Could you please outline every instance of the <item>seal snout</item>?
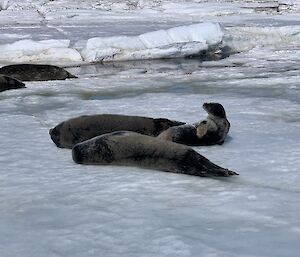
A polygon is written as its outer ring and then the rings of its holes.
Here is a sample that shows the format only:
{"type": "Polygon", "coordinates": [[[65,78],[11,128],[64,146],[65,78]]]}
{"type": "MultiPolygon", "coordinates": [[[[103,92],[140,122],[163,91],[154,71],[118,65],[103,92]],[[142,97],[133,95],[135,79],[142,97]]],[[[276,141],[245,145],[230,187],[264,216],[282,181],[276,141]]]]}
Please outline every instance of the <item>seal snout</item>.
{"type": "Polygon", "coordinates": [[[58,129],[56,128],[58,127],[55,127],[49,130],[49,132],[50,136],[52,140],[56,145],[58,147],[60,147],[60,133],[58,129]]]}
{"type": "Polygon", "coordinates": [[[202,106],[205,111],[209,112],[210,111],[209,108],[211,104],[209,103],[203,103],[203,105],[202,106]]]}
{"type": "Polygon", "coordinates": [[[72,157],[74,162],[78,164],[82,164],[83,162],[82,155],[80,149],[80,147],[76,145],[75,145],[72,150],[72,157]]]}

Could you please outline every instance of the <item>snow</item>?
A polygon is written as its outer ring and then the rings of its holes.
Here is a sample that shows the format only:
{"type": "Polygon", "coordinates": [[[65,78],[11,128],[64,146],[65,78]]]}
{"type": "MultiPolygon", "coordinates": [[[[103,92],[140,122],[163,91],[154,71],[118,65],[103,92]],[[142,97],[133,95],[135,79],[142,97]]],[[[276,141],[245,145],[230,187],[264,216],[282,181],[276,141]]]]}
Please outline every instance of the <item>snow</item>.
{"type": "Polygon", "coordinates": [[[53,48],[53,54],[48,54],[49,62],[58,57],[58,64],[66,63],[69,71],[80,77],[76,80],[37,82],[26,82],[26,89],[6,91],[0,94],[0,143],[0,247],[1,257],[119,256],[142,257],[160,256],[203,257],[299,257],[300,224],[299,215],[300,120],[299,67],[300,60],[299,27],[299,1],[194,1],[190,0],[160,1],[92,1],[67,0],[46,1],[16,0],[3,3],[9,7],[0,11],[0,40],[1,62],[13,62],[18,57],[45,61],[43,54],[53,48]],[[205,101],[215,101],[224,104],[231,126],[228,139],[223,146],[199,147],[194,148],[215,163],[238,172],[240,176],[223,179],[201,178],[128,167],[100,166],[83,166],[73,163],[70,150],[57,148],[51,141],[47,130],[63,120],[84,114],[105,113],[118,113],[175,119],[192,123],[207,117],[201,106],[205,101]],[[178,54],[177,42],[173,47],[160,47],[169,42],[172,29],[179,42],[182,37],[186,52],[216,39],[237,52],[222,60],[204,62],[198,59],[184,59],[146,60],[147,57],[178,54]],[[138,49],[141,60],[110,62],[72,67],[74,60],[69,60],[69,50],[79,53],[87,46],[105,51],[125,51],[128,58],[138,49]],[[192,32],[210,27],[223,29],[218,32],[201,34],[192,32]],[[279,13],[271,9],[259,10],[255,7],[280,6],[279,13]],[[9,60],[2,57],[10,51],[14,51],[9,60]]]}

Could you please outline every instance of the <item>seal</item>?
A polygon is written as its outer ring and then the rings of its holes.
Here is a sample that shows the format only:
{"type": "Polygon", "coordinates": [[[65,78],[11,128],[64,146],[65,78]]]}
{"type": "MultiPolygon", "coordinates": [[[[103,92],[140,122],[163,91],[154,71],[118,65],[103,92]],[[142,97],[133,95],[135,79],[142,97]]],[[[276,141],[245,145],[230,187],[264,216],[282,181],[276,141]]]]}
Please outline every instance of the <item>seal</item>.
{"type": "Polygon", "coordinates": [[[128,131],[132,131],[151,136],[157,136],[163,131],[172,126],[176,126],[184,124],[184,123],[178,121],[174,121],[162,118],[155,119],[146,117],[111,114],[101,114],[97,115],[89,115],[81,116],[64,121],[48,131],[53,142],[60,148],[72,148],[75,144],[100,135],[116,131],[120,131],[124,130],[128,131]]]}
{"type": "Polygon", "coordinates": [[[225,110],[223,106],[219,103],[204,103],[203,108],[208,114],[207,118],[200,122],[193,125],[188,125],[188,124],[177,126],[172,127],[162,132],[158,137],[161,139],[191,146],[199,146],[208,145],[223,144],[226,137],[229,131],[230,125],[229,121],[227,119],[225,110]]]}
{"type": "Polygon", "coordinates": [[[23,88],[25,88],[25,84],[18,80],[8,76],[2,75],[0,73],[0,92],[7,90],[23,88]]]}
{"type": "Polygon", "coordinates": [[[22,81],[37,81],[58,80],[64,80],[68,78],[78,78],[64,69],[56,66],[51,65],[33,64],[13,64],[15,65],[11,65],[5,66],[0,68],[0,74],[1,74],[15,78],[22,81]]]}
{"type": "Polygon", "coordinates": [[[72,150],[72,157],[74,161],[79,164],[121,165],[128,166],[134,166],[149,169],[154,169],[168,172],[179,173],[204,177],[207,176],[223,176],[238,175],[234,172],[223,168],[213,163],[190,147],[172,142],[162,140],[158,138],[140,134],[135,132],[123,131],[120,131],[102,135],[75,145],[72,150]]]}

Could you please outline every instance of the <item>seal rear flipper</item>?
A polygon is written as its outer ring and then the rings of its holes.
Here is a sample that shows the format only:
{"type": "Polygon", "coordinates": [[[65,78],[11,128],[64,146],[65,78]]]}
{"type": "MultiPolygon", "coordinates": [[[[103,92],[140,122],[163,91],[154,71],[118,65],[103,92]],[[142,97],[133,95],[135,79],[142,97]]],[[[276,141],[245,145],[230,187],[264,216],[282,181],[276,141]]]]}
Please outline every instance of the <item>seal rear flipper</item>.
{"type": "Polygon", "coordinates": [[[239,175],[239,174],[233,171],[227,169],[221,168],[217,169],[210,169],[208,175],[209,176],[217,176],[228,177],[234,175],[239,175]]]}
{"type": "Polygon", "coordinates": [[[77,76],[72,74],[68,72],[68,77],[66,77],[70,79],[71,78],[79,78],[77,76]]]}
{"type": "Polygon", "coordinates": [[[216,176],[220,176],[227,177],[233,175],[239,175],[236,172],[226,169],[215,164],[197,152],[193,150],[189,150],[184,161],[191,164],[189,165],[194,167],[192,168],[194,174],[190,174],[193,175],[205,177],[216,176]]]}

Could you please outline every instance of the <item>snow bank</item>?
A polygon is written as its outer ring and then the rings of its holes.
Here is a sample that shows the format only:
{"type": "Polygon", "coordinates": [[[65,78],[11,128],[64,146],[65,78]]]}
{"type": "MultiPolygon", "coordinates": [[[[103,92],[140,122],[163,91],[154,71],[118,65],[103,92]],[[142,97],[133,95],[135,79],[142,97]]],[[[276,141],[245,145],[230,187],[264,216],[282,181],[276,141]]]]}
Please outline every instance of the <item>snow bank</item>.
{"type": "Polygon", "coordinates": [[[161,30],[145,33],[138,36],[128,36],[102,37],[92,38],[88,40],[85,47],[81,53],[84,60],[88,62],[97,62],[117,60],[157,59],[158,58],[171,58],[182,57],[199,54],[202,51],[206,50],[211,46],[217,45],[221,43],[224,35],[224,29],[217,23],[201,23],[188,26],[182,26],[173,28],[166,30],[161,30]]]}
{"type": "Polygon", "coordinates": [[[31,62],[36,63],[43,62],[78,62],[82,60],[81,55],[75,50],[70,48],[70,40],[45,40],[41,41],[25,40],[20,40],[10,44],[0,45],[0,63],[14,62],[12,63],[31,62]]]}

